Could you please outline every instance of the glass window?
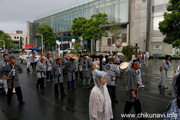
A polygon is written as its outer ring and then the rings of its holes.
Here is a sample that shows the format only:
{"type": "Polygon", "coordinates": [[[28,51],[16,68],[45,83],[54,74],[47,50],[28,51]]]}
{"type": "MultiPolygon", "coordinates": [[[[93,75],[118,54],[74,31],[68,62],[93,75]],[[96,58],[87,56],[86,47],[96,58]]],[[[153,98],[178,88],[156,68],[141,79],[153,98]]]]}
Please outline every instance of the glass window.
{"type": "Polygon", "coordinates": [[[152,7],[152,12],[155,12],[164,11],[164,7],[165,9],[164,4],[160,5],[157,5],[152,7]]]}
{"type": "Polygon", "coordinates": [[[111,38],[108,38],[107,40],[107,44],[110,48],[111,44],[111,38]]]}
{"type": "Polygon", "coordinates": [[[122,42],[127,42],[127,34],[125,33],[123,34],[122,35],[122,42]]]}
{"type": "Polygon", "coordinates": [[[164,17],[162,16],[157,16],[159,17],[154,17],[153,20],[153,30],[159,30],[159,22],[164,20],[164,17]]]}
{"type": "Polygon", "coordinates": [[[158,5],[166,3],[165,2],[165,0],[154,0],[154,5],[158,5]]]}
{"type": "Polygon", "coordinates": [[[120,18],[121,22],[127,22],[128,21],[127,18],[127,2],[121,2],[120,5],[120,18]]]}

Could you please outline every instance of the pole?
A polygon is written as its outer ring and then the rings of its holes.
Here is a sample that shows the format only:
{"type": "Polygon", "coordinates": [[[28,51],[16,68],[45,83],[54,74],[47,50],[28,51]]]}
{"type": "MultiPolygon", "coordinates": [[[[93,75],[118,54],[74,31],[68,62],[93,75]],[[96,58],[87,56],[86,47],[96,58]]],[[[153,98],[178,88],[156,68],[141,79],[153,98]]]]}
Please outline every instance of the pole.
{"type": "Polygon", "coordinates": [[[43,54],[43,35],[39,33],[36,34],[41,36],[41,42],[42,52],[43,54]]]}
{"type": "Polygon", "coordinates": [[[111,56],[112,54],[112,38],[111,40],[111,56]]]}
{"type": "Polygon", "coordinates": [[[3,41],[4,46],[3,44],[4,48],[4,53],[5,51],[5,41],[4,40],[0,40],[1,41],[3,41]]]}

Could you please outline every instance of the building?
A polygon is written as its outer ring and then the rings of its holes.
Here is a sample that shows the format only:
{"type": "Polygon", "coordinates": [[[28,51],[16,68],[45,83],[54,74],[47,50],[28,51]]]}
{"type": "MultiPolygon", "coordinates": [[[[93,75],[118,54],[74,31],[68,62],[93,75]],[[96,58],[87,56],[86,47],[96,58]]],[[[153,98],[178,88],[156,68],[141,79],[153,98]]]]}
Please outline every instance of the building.
{"type": "MultiPolygon", "coordinates": [[[[176,50],[171,45],[163,43],[164,36],[159,32],[158,26],[159,22],[163,20],[163,14],[166,10],[167,5],[169,0],[78,0],[50,11],[42,14],[36,17],[33,23],[34,30],[29,30],[29,36],[31,36],[30,32],[34,34],[38,32],[37,31],[38,26],[46,24],[52,27],[56,36],[57,40],[64,41],[71,41],[72,37],[71,36],[71,25],[73,24],[72,19],[79,17],[84,17],[88,19],[90,18],[92,14],[105,13],[108,15],[109,20],[110,24],[112,19],[120,19],[122,30],[120,37],[122,41],[122,46],[119,50],[115,45],[115,40],[112,39],[108,26],[106,27],[109,37],[103,37],[100,43],[100,47],[101,51],[110,51],[112,47],[112,51],[120,51],[123,46],[131,45],[140,47],[139,51],[150,51],[151,54],[175,54],[176,50]],[[111,46],[111,41],[113,42],[111,46]]],[[[90,48],[91,45],[94,45],[94,43],[84,41],[84,46],[90,46],[84,48],[90,48]]],[[[63,44],[64,49],[70,46],[67,44],[63,44]]]]}
{"type": "Polygon", "coordinates": [[[23,31],[18,30],[14,33],[8,33],[12,40],[13,41],[13,45],[18,47],[18,49],[25,49],[25,45],[27,44],[26,39],[27,39],[26,35],[23,34],[23,31]]]}

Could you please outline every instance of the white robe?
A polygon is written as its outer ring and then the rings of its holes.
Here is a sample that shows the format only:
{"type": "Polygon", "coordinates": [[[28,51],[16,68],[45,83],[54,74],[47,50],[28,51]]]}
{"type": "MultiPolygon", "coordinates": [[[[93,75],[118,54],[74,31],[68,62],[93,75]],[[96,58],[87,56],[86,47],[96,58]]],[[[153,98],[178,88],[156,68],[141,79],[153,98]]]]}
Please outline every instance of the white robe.
{"type": "Polygon", "coordinates": [[[89,114],[90,120],[109,120],[113,118],[113,114],[112,110],[111,101],[106,85],[106,84],[103,86],[98,83],[100,83],[99,79],[100,75],[101,77],[105,75],[107,73],[103,72],[100,72],[102,71],[95,70],[93,73],[93,78],[95,86],[93,88],[90,94],[89,103],[89,114]]]}

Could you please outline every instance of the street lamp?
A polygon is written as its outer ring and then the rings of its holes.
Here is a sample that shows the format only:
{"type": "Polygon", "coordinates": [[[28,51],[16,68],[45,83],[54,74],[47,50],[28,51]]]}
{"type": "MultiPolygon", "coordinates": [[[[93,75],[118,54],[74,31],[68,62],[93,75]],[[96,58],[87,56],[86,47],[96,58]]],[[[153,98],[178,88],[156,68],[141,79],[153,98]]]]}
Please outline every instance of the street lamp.
{"type": "Polygon", "coordinates": [[[43,35],[39,33],[36,33],[36,34],[41,36],[41,42],[42,52],[43,54],[43,35]]]}
{"type": "Polygon", "coordinates": [[[3,41],[4,46],[3,44],[4,48],[4,53],[5,51],[5,41],[4,40],[0,40],[1,41],[3,41]]]}

